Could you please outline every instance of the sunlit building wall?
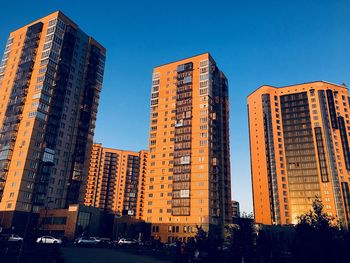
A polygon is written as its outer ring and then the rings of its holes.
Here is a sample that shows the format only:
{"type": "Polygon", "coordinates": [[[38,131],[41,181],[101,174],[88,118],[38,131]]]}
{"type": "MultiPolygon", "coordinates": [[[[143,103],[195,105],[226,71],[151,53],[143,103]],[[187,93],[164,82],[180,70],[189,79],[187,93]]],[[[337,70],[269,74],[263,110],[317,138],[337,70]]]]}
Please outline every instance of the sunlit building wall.
{"type": "Polygon", "coordinates": [[[8,227],[17,219],[19,225],[23,225],[23,213],[32,211],[37,212],[40,207],[63,208],[71,204],[84,202],[85,188],[89,165],[89,158],[92,145],[97,111],[102,84],[106,50],[91,37],[87,35],[72,21],[59,11],[46,16],[10,33],[0,65],[0,201],[1,225],[8,227]]]}
{"type": "Polygon", "coordinates": [[[346,225],[349,220],[350,211],[349,206],[350,155],[349,148],[350,124],[349,113],[349,97],[348,90],[345,85],[339,85],[323,81],[307,83],[282,87],[262,86],[248,96],[248,105],[252,180],[254,209],[254,215],[257,223],[270,224],[293,224],[297,222],[297,217],[310,210],[313,200],[317,197],[321,198],[326,212],[336,217],[342,225],[346,225]]]}
{"type": "Polygon", "coordinates": [[[152,235],[160,237],[162,241],[170,242],[180,237],[186,239],[196,233],[197,226],[201,226],[207,231],[223,224],[231,222],[231,194],[229,140],[229,110],[228,81],[208,52],[200,55],[188,58],[160,66],[154,68],[152,81],[149,150],[150,148],[149,165],[146,181],[145,207],[143,217],[145,221],[152,223],[152,235]]]}
{"type": "Polygon", "coordinates": [[[88,179],[85,197],[85,205],[99,208],[105,212],[120,215],[132,216],[138,219],[142,218],[144,203],[144,195],[145,179],[147,168],[148,151],[142,151],[136,152],[102,147],[102,144],[95,143],[91,154],[89,174],[88,179]]]}

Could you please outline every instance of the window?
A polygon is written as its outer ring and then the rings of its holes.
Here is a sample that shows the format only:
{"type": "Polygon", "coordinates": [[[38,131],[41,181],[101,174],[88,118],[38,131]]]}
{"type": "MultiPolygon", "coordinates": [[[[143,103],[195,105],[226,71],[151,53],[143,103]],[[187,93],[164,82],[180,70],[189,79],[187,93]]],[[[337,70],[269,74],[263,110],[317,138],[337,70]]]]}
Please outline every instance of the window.
{"type": "Polygon", "coordinates": [[[33,179],[35,177],[35,173],[31,171],[28,172],[28,177],[33,179]]]}
{"type": "Polygon", "coordinates": [[[207,72],[206,74],[204,74],[200,75],[200,79],[201,81],[206,80],[207,80],[209,76],[207,72]]]}
{"type": "Polygon", "coordinates": [[[208,66],[208,60],[202,60],[204,61],[200,61],[200,67],[204,67],[208,66]]]}
{"type": "Polygon", "coordinates": [[[48,35],[54,32],[55,31],[55,27],[51,27],[47,29],[47,35],[48,35]]]}
{"type": "Polygon", "coordinates": [[[77,223],[77,226],[82,228],[83,229],[84,229],[89,225],[90,221],[91,214],[86,212],[79,212],[77,223]]]}
{"type": "Polygon", "coordinates": [[[59,225],[65,225],[66,223],[67,217],[53,217],[52,220],[52,224],[59,225]]]}
{"type": "Polygon", "coordinates": [[[50,27],[54,25],[56,25],[57,21],[57,19],[52,19],[54,20],[50,20],[48,24],[49,28],[50,27]]]}
{"type": "Polygon", "coordinates": [[[31,168],[36,169],[37,167],[37,162],[33,161],[31,161],[30,166],[31,168]]]}

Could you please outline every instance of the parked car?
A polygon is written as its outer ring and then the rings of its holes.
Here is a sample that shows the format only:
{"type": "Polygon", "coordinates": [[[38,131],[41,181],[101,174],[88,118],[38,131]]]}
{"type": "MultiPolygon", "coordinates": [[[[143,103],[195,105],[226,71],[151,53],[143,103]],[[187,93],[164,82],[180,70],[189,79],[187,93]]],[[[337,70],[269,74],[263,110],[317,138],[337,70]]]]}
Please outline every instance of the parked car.
{"type": "Polygon", "coordinates": [[[51,236],[43,236],[38,238],[37,237],[36,243],[53,244],[62,244],[62,240],[51,236]]]}
{"type": "Polygon", "coordinates": [[[136,245],[138,243],[135,239],[121,238],[120,240],[119,238],[118,245],[136,245]]]}
{"type": "Polygon", "coordinates": [[[97,245],[102,241],[98,238],[96,237],[81,237],[77,239],[76,239],[74,243],[76,245],[97,245]]]}
{"type": "Polygon", "coordinates": [[[22,242],[23,240],[23,238],[15,234],[11,234],[8,239],[9,242],[22,242]]]}
{"type": "Polygon", "coordinates": [[[163,245],[167,248],[176,248],[177,246],[176,242],[172,242],[174,243],[166,243],[163,245]]]}

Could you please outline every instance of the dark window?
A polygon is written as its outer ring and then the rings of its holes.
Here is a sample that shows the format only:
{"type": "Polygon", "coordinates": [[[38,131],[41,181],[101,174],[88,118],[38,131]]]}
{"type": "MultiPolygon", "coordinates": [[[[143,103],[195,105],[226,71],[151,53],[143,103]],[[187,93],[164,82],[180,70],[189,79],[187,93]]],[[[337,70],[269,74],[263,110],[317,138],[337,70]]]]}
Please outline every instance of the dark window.
{"type": "Polygon", "coordinates": [[[329,112],[331,120],[332,128],[337,129],[338,129],[338,126],[335,108],[334,98],[332,90],[327,90],[326,93],[328,104],[329,112]]]}
{"type": "Polygon", "coordinates": [[[81,228],[84,229],[89,225],[90,221],[91,214],[86,212],[79,212],[77,223],[78,228],[79,227],[83,227],[81,228]]]}
{"type": "Polygon", "coordinates": [[[349,187],[347,182],[342,182],[341,185],[343,197],[343,199],[345,207],[346,216],[348,223],[350,219],[350,198],[349,187]]]}
{"type": "Polygon", "coordinates": [[[65,225],[67,220],[67,217],[53,217],[52,224],[57,225],[65,225]]]}
{"type": "Polygon", "coordinates": [[[325,152],[323,141],[323,139],[322,132],[320,127],[316,127],[315,129],[315,133],[317,148],[318,154],[319,164],[321,175],[322,182],[327,182],[329,181],[327,167],[325,152]]]}
{"type": "Polygon", "coordinates": [[[338,119],[339,126],[343,151],[346,167],[347,170],[350,170],[350,160],[349,145],[347,137],[347,134],[344,119],[343,117],[339,116],[338,119]]]}

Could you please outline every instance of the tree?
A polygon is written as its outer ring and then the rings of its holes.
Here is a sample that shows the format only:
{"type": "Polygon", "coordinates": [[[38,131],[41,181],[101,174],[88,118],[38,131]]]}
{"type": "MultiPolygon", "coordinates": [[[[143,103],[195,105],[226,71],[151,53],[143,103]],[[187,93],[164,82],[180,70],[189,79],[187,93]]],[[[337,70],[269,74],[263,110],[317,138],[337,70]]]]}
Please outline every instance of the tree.
{"type": "Polygon", "coordinates": [[[332,262],[332,258],[330,258],[330,252],[333,246],[333,239],[338,229],[338,225],[336,222],[334,217],[324,212],[322,202],[319,197],[316,197],[312,205],[312,210],[299,216],[297,225],[295,226],[296,234],[294,249],[295,256],[298,262],[332,262]]]}
{"type": "Polygon", "coordinates": [[[312,210],[308,211],[307,213],[303,214],[298,217],[298,223],[295,228],[304,227],[309,227],[316,230],[322,231],[327,230],[327,231],[334,230],[335,227],[337,227],[337,224],[334,217],[328,214],[323,212],[323,207],[324,207],[320,198],[316,197],[312,205],[312,210]]]}
{"type": "Polygon", "coordinates": [[[197,226],[197,231],[195,236],[196,244],[196,248],[199,250],[206,250],[208,247],[208,234],[201,226],[197,226]]]}
{"type": "Polygon", "coordinates": [[[254,257],[255,251],[256,231],[252,214],[248,215],[243,213],[243,216],[238,220],[237,224],[226,226],[227,236],[227,240],[226,240],[229,245],[230,251],[232,255],[233,262],[251,262],[253,257],[254,257]]]}

